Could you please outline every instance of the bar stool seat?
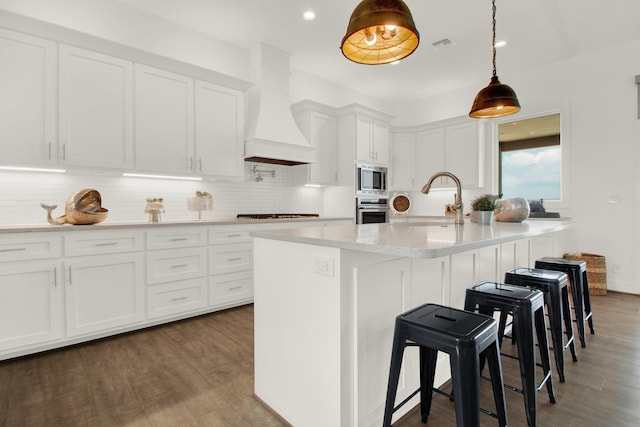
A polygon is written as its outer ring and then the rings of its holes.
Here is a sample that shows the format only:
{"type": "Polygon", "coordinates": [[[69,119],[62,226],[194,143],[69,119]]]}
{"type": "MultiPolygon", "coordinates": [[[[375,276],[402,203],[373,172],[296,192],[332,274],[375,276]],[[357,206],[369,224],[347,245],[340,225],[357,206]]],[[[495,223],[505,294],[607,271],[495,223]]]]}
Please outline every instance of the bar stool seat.
{"type": "Polygon", "coordinates": [[[544,295],[544,299],[547,310],[552,339],[552,347],[560,382],[565,382],[564,369],[564,350],[569,347],[574,363],[578,360],[576,355],[570,305],[567,286],[568,278],[566,274],[562,272],[548,270],[524,268],[519,267],[505,272],[505,283],[520,286],[530,287],[542,291],[544,295]],[[564,335],[566,335],[566,344],[563,335],[563,319],[564,321],[564,335]]]}
{"type": "Polygon", "coordinates": [[[432,392],[438,390],[433,388],[438,350],[449,354],[452,380],[456,395],[454,399],[457,427],[478,427],[480,423],[480,411],[497,418],[501,427],[507,426],[507,419],[501,363],[499,352],[496,321],[492,318],[483,315],[434,304],[425,304],[396,317],[384,416],[383,427],[390,427],[393,413],[419,392],[421,399],[421,415],[423,424],[427,422],[431,407],[432,392]],[[394,407],[405,346],[418,346],[420,350],[420,387],[396,407],[394,407]],[[480,356],[485,351],[490,372],[497,415],[481,408],[479,404],[480,356]]]}
{"type": "MultiPolygon", "coordinates": [[[[550,402],[555,404],[555,398],[552,381],[547,336],[546,320],[544,310],[544,294],[538,290],[519,286],[489,282],[482,282],[466,290],[465,305],[465,311],[475,311],[490,316],[496,311],[500,311],[501,319],[498,335],[500,346],[504,335],[504,326],[507,315],[511,315],[513,319],[512,335],[516,338],[518,357],[522,387],[521,389],[505,384],[505,387],[523,395],[527,422],[530,427],[536,427],[537,401],[536,397],[539,390],[546,384],[550,402]],[[540,384],[537,383],[536,374],[535,338],[536,336],[539,345],[540,361],[544,375],[540,384]]],[[[503,352],[501,356],[514,357],[503,352]]]]}
{"type": "Polygon", "coordinates": [[[587,264],[585,261],[550,257],[545,257],[535,261],[535,268],[565,272],[568,276],[572,296],[575,318],[578,334],[582,347],[586,347],[585,322],[588,322],[591,334],[595,333],[593,323],[587,271],[587,264]]]}

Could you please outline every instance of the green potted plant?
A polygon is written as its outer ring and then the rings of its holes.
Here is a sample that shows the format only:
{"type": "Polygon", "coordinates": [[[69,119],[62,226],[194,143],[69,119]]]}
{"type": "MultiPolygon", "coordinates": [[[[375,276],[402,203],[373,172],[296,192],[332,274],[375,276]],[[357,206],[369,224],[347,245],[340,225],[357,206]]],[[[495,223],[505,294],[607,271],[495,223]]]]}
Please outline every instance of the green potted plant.
{"type": "Polygon", "coordinates": [[[499,197],[495,196],[486,194],[475,198],[471,203],[473,211],[470,216],[470,221],[482,224],[491,224],[493,220],[493,212],[496,208],[495,200],[499,197]]]}

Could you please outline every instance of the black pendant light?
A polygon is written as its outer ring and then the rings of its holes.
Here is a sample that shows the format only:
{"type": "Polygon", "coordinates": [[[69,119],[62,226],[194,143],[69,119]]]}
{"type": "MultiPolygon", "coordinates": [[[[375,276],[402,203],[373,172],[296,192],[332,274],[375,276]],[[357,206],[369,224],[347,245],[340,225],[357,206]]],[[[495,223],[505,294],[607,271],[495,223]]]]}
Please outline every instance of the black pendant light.
{"type": "Polygon", "coordinates": [[[346,33],[341,44],[341,51],[346,58],[357,63],[372,65],[390,63],[406,57],[416,49],[419,43],[419,34],[417,30],[410,11],[406,4],[401,0],[363,0],[355,9],[350,19],[346,33]]]}
{"type": "Polygon", "coordinates": [[[493,74],[489,85],[481,90],[475,97],[469,116],[473,118],[492,118],[510,115],[520,111],[520,105],[514,90],[511,87],[500,82],[496,73],[496,7],[495,0],[492,0],[492,41],[493,63],[493,74]]]}

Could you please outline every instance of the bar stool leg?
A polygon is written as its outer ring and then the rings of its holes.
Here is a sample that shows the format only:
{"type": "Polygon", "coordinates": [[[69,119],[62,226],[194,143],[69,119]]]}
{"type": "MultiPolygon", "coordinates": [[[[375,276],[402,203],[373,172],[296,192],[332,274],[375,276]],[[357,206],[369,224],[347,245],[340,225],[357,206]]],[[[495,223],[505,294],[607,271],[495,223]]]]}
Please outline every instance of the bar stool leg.
{"type": "Polygon", "coordinates": [[[583,297],[584,305],[586,316],[590,330],[590,334],[595,334],[593,323],[591,306],[590,299],[590,294],[588,281],[587,272],[584,272],[582,281],[583,289],[583,297]]]}
{"type": "Polygon", "coordinates": [[[570,282],[573,303],[578,336],[582,347],[586,347],[585,329],[584,324],[585,320],[584,317],[585,315],[583,299],[583,288],[581,284],[582,280],[580,273],[573,269],[571,269],[570,282]]]}
{"type": "Polygon", "coordinates": [[[538,310],[535,314],[536,330],[539,350],[540,352],[542,368],[545,375],[545,380],[550,401],[553,405],[556,403],[552,380],[551,378],[546,378],[551,376],[550,358],[548,348],[548,340],[546,330],[546,322],[544,310],[538,310]]]}
{"type": "Polygon", "coordinates": [[[402,329],[398,327],[398,322],[396,322],[391,358],[388,384],[383,423],[383,427],[390,427],[397,391],[402,362],[406,339],[406,335],[398,331],[402,329]]]}
{"type": "Polygon", "coordinates": [[[491,379],[494,398],[494,402],[496,403],[496,411],[500,427],[506,427],[507,425],[506,402],[503,384],[503,378],[500,355],[500,348],[496,342],[486,349],[485,352],[487,356],[491,379]]]}
{"type": "Polygon", "coordinates": [[[560,382],[565,382],[564,369],[564,362],[562,320],[562,313],[561,302],[559,298],[555,298],[549,293],[545,292],[544,299],[547,307],[549,316],[549,325],[551,332],[554,355],[560,382]]]}
{"type": "Polygon", "coordinates": [[[431,407],[433,390],[437,361],[437,355],[438,351],[428,347],[420,346],[420,386],[421,408],[421,419],[422,423],[427,423],[431,407]]]}
{"type": "Polygon", "coordinates": [[[452,376],[453,388],[456,392],[456,398],[454,399],[457,425],[459,427],[480,427],[479,380],[479,357],[476,352],[462,349],[460,352],[450,354],[450,364],[452,376]]]}
{"type": "Polygon", "coordinates": [[[536,365],[535,358],[535,351],[533,338],[535,333],[533,320],[530,311],[522,310],[519,316],[514,316],[514,327],[518,353],[521,382],[523,386],[523,395],[525,403],[526,416],[529,427],[536,427],[536,408],[537,408],[535,372],[536,365]]]}
{"type": "Polygon", "coordinates": [[[562,292],[562,301],[563,315],[565,326],[565,331],[567,338],[567,344],[571,352],[573,362],[578,361],[575,346],[575,341],[573,331],[573,323],[571,315],[571,308],[570,306],[567,287],[564,287],[561,292],[562,292]]]}

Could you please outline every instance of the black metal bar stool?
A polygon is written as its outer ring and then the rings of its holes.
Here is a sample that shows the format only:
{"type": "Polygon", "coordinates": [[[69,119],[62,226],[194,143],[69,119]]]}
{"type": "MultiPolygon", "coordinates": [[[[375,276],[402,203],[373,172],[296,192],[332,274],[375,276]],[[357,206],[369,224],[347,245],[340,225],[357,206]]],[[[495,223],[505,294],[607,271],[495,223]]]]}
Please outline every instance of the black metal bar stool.
{"type": "Polygon", "coordinates": [[[456,391],[455,402],[455,412],[458,427],[478,427],[480,423],[480,411],[497,418],[501,427],[507,426],[507,419],[501,363],[499,352],[496,320],[487,316],[434,304],[425,304],[396,317],[383,427],[391,426],[392,414],[420,391],[422,423],[426,423],[430,412],[433,391],[441,392],[433,387],[438,350],[449,354],[453,387],[456,391]],[[420,387],[398,405],[394,407],[405,346],[418,346],[420,350],[420,387]],[[480,354],[485,352],[490,371],[492,385],[497,415],[479,407],[480,354]]]}
{"type": "MultiPolygon", "coordinates": [[[[501,316],[499,335],[499,341],[501,345],[504,334],[503,325],[507,315],[512,315],[513,321],[512,336],[516,337],[517,349],[522,389],[505,384],[505,387],[523,395],[527,422],[530,427],[536,427],[537,399],[537,394],[546,383],[550,402],[555,404],[555,398],[552,381],[547,336],[546,320],[544,310],[544,296],[541,291],[519,286],[489,282],[482,282],[466,290],[465,305],[465,311],[475,311],[492,317],[495,311],[499,311],[501,316]],[[539,345],[540,361],[544,376],[540,384],[537,383],[536,374],[535,340],[536,336],[539,345]]],[[[514,357],[503,352],[501,356],[514,357]]]]}
{"type": "Polygon", "coordinates": [[[587,263],[584,261],[549,257],[545,257],[535,261],[535,268],[565,272],[568,276],[574,305],[575,321],[577,326],[578,334],[582,347],[586,347],[585,324],[583,323],[588,322],[591,334],[595,333],[593,324],[587,273],[587,263]]]}
{"type": "Polygon", "coordinates": [[[565,382],[564,369],[564,350],[568,347],[571,351],[573,362],[577,361],[573,331],[570,305],[567,286],[568,280],[566,273],[548,270],[524,268],[515,268],[505,273],[505,283],[537,289],[543,292],[548,315],[551,332],[553,349],[560,382],[565,382]],[[567,339],[565,344],[562,327],[564,318],[564,333],[567,339]]]}

